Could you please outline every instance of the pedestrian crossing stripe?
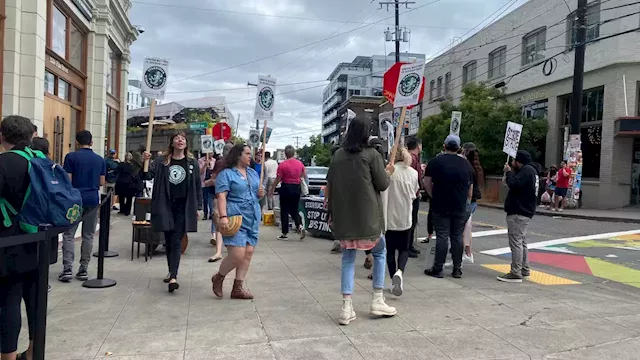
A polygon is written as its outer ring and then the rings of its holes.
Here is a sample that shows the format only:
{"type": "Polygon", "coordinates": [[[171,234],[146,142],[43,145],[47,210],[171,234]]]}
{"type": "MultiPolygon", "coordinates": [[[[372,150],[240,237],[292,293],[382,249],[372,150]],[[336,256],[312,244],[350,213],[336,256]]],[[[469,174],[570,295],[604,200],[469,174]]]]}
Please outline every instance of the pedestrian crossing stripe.
{"type": "MultiPolygon", "coordinates": [[[[531,270],[531,275],[528,280],[535,283],[543,285],[576,285],[581,283],[576,281],[542,272],[533,270],[531,270]]],[[[482,264],[483,267],[502,273],[508,273],[511,269],[510,264],[482,264]]]]}

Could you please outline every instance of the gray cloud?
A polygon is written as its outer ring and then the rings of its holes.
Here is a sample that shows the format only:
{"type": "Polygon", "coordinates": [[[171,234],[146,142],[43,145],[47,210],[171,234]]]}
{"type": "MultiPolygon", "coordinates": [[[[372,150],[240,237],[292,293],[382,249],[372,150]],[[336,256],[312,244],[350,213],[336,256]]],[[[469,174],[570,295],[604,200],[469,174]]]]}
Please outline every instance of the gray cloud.
{"type": "MultiPolygon", "coordinates": [[[[256,126],[253,117],[255,88],[212,92],[205,90],[219,89],[246,88],[248,81],[256,83],[259,74],[268,74],[276,78],[280,85],[325,79],[339,62],[351,61],[357,55],[385,54],[393,51],[393,43],[385,43],[383,31],[393,23],[392,13],[380,8],[375,1],[367,0],[283,0],[275,1],[253,0],[133,0],[131,23],[144,26],[146,32],[133,44],[131,78],[140,78],[144,56],[166,57],[171,60],[167,101],[171,101],[208,96],[225,96],[229,107],[236,117],[240,117],[239,134],[246,137],[250,127],[256,126]],[[235,66],[296,48],[362,26],[359,22],[375,22],[389,18],[377,24],[301,49],[239,67],[235,66]],[[314,21],[309,19],[328,19],[336,21],[314,21]],[[247,15],[238,13],[257,13],[263,16],[247,15]],[[207,11],[213,8],[227,12],[207,11]]],[[[425,53],[429,56],[450,44],[452,38],[463,34],[507,2],[503,0],[441,0],[435,3],[401,16],[401,23],[411,25],[412,39],[410,46],[402,44],[402,51],[425,53]]],[[[321,131],[321,109],[323,82],[277,87],[277,93],[289,93],[277,96],[275,120],[269,126],[274,128],[270,149],[280,148],[295,141],[294,137],[301,137],[301,145],[307,142],[309,137],[321,131]]],[[[415,8],[433,0],[416,0],[415,8]]],[[[511,10],[526,0],[517,0],[511,10]]]]}

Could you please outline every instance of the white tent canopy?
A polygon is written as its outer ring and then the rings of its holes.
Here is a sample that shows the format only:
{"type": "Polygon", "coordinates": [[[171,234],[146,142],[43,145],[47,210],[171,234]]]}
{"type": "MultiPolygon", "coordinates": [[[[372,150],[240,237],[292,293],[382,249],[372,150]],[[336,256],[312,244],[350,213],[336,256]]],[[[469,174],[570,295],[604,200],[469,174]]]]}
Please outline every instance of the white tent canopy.
{"type": "MultiPolygon", "coordinates": [[[[176,101],[158,105],[155,106],[154,117],[156,120],[161,119],[171,119],[177,114],[186,109],[206,109],[211,108],[215,110],[221,118],[225,120],[232,127],[235,125],[233,116],[226,106],[225,97],[204,97],[202,98],[176,101]]],[[[128,119],[139,117],[144,117],[148,118],[150,109],[148,106],[143,108],[128,110],[128,119]]]]}

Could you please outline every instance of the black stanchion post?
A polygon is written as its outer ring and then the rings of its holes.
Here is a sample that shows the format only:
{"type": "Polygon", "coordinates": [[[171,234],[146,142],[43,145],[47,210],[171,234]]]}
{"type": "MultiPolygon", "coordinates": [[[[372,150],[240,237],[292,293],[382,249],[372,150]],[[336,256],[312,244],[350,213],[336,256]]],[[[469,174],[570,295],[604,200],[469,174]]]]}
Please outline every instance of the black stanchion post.
{"type": "Polygon", "coordinates": [[[105,249],[108,239],[109,233],[111,205],[109,201],[110,197],[109,193],[98,210],[100,211],[99,247],[98,252],[98,274],[97,278],[88,280],[83,282],[82,286],[88,288],[106,288],[114,286],[118,283],[114,280],[110,279],[104,279],[104,257],[105,249]]]}
{"type": "MultiPolygon", "coordinates": [[[[109,228],[110,227],[111,205],[113,197],[113,189],[109,189],[106,195],[102,195],[102,202],[105,204],[109,204],[109,208],[108,219],[107,223],[109,228]]],[[[106,258],[116,257],[119,256],[119,252],[109,250],[109,236],[107,236],[106,241],[104,256],[106,258]]],[[[99,257],[99,252],[96,252],[92,255],[95,257],[99,257]]],[[[100,223],[101,229],[103,225],[102,219],[100,223]]],[[[100,216],[102,217],[103,213],[101,211],[100,216]]]]}
{"type": "Polygon", "coordinates": [[[52,236],[48,230],[52,227],[49,225],[39,225],[39,232],[44,238],[38,244],[38,277],[36,283],[36,311],[35,328],[33,342],[33,360],[45,360],[46,331],[46,324],[48,300],[48,283],[50,259],[50,237],[52,236]]]}

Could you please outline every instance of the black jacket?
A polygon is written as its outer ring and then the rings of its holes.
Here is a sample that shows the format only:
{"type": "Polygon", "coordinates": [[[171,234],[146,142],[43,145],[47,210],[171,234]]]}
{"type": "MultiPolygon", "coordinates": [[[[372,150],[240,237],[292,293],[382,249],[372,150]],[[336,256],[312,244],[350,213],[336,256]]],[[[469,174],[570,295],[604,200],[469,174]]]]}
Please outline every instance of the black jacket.
{"type": "Polygon", "coordinates": [[[117,165],[116,174],[115,189],[117,196],[134,196],[138,192],[142,191],[143,187],[143,182],[139,175],[139,172],[134,171],[133,165],[129,163],[124,162],[117,165]]]}
{"type": "MultiPolygon", "coordinates": [[[[174,225],[170,192],[169,177],[169,166],[164,165],[164,157],[160,156],[153,161],[149,168],[149,172],[143,174],[142,178],[146,180],[154,180],[153,185],[151,219],[153,230],[157,232],[173,231],[174,225]]],[[[187,191],[186,214],[185,228],[186,232],[198,232],[198,218],[197,211],[202,210],[203,200],[199,168],[197,160],[193,158],[189,157],[187,163],[189,168],[187,172],[187,191]]]]}
{"type": "Polygon", "coordinates": [[[538,172],[532,165],[525,165],[517,172],[512,171],[505,174],[506,178],[506,183],[509,189],[504,208],[507,215],[520,215],[532,218],[535,212],[537,204],[537,192],[539,184],[538,177],[538,172]]]}

